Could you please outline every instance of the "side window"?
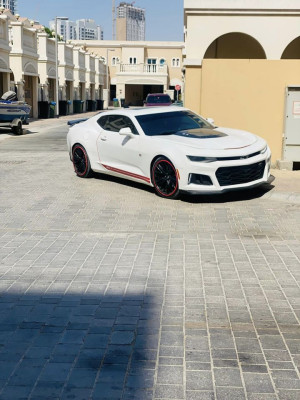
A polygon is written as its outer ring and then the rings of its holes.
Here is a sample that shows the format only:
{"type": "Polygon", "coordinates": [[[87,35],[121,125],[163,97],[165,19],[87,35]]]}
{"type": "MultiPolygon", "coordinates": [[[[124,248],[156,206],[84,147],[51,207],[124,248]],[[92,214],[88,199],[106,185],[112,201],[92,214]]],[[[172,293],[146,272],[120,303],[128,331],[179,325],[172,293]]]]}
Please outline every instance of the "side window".
{"type": "Polygon", "coordinates": [[[97,122],[102,129],[109,130],[107,129],[108,125],[108,117],[106,116],[102,117],[100,117],[97,121],[97,122]]]}
{"type": "Polygon", "coordinates": [[[124,128],[127,127],[129,127],[134,134],[137,135],[139,134],[134,124],[130,118],[125,116],[123,116],[124,128]]]}
{"type": "Polygon", "coordinates": [[[110,115],[108,116],[100,117],[99,121],[98,119],[98,123],[101,127],[101,128],[107,131],[115,132],[119,132],[119,130],[123,127],[122,124],[122,116],[116,115],[110,115]]]}
{"type": "Polygon", "coordinates": [[[98,121],[97,121],[101,128],[107,131],[115,132],[119,132],[121,128],[129,127],[133,133],[138,135],[138,132],[130,118],[120,115],[108,115],[110,116],[106,116],[100,117],[98,121]]]}

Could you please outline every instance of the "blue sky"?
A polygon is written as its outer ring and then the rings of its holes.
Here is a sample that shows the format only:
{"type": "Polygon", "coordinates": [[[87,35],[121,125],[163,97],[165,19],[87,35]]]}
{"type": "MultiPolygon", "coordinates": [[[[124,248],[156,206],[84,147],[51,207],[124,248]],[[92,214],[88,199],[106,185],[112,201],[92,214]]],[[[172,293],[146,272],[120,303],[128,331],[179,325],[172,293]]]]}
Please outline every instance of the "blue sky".
{"type": "MultiPolygon", "coordinates": [[[[20,15],[32,19],[37,20],[42,24],[48,26],[50,20],[57,16],[65,16],[73,20],[84,18],[91,18],[95,20],[97,24],[102,25],[104,32],[104,39],[108,40],[112,39],[112,0],[18,0],[18,5],[17,10],[20,15]]],[[[146,40],[183,41],[183,0],[136,0],[134,5],[146,9],[146,40]]],[[[121,1],[115,0],[116,7],[121,1]]]]}

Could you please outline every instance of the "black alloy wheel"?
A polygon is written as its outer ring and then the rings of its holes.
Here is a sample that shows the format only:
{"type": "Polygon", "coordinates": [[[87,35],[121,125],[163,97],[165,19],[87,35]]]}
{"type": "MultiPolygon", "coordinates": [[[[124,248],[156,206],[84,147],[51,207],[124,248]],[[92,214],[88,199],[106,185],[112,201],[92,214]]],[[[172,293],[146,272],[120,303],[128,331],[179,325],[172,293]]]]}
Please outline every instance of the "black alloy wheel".
{"type": "Polygon", "coordinates": [[[174,199],[179,196],[178,178],[177,173],[174,166],[168,159],[163,157],[159,157],[154,163],[152,169],[152,181],[155,190],[157,194],[161,197],[167,198],[174,199]]]}
{"type": "Polygon", "coordinates": [[[87,178],[91,176],[92,176],[92,172],[88,156],[84,147],[78,144],[73,147],[72,156],[73,163],[75,172],[79,177],[83,178],[87,178]]]}

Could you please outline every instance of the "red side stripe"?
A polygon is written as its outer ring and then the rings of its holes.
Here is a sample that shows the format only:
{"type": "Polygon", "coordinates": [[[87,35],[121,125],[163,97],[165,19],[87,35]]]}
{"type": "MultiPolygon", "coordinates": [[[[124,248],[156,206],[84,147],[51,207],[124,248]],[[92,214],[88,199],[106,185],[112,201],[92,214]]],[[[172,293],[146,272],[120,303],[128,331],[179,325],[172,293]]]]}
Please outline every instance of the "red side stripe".
{"type": "Polygon", "coordinates": [[[148,182],[146,183],[150,183],[150,178],[136,174],[126,171],[116,168],[103,164],[102,165],[108,170],[110,170],[124,175],[136,178],[148,182]]]}

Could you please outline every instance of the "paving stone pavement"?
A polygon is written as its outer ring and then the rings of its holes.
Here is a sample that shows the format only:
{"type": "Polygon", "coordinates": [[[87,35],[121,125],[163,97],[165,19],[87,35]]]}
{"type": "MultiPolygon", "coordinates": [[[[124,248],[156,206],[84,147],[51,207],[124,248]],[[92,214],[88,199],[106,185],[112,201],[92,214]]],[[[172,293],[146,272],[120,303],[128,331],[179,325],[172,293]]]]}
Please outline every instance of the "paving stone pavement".
{"type": "Polygon", "coordinates": [[[300,205],[262,197],[267,188],[215,197],[183,196],[178,202],[160,199],[146,186],[103,176],[85,180],[76,178],[66,150],[66,127],[46,128],[38,134],[9,138],[0,144],[0,400],[82,399],[137,400],[300,400],[299,368],[300,364],[300,205]]]}

